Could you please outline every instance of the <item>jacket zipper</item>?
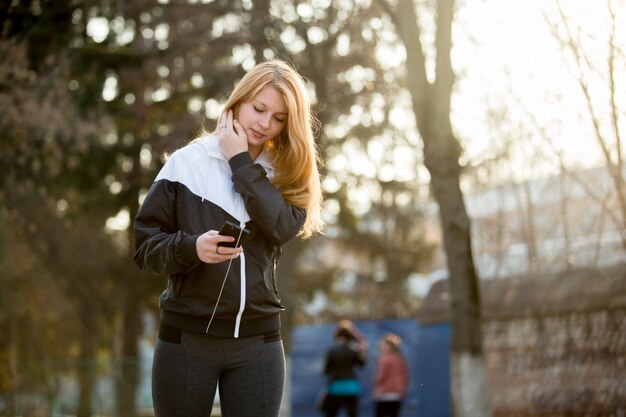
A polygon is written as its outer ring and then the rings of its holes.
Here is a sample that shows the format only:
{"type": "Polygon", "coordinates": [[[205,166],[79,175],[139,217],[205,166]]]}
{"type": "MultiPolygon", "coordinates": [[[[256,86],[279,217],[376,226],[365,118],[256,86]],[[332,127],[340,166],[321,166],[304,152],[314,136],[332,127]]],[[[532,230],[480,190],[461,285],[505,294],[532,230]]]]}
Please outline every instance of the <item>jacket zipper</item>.
{"type": "Polygon", "coordinates": [[[276,270],[278,262],[280,247],[278,246],[274,246],[273,248],[272,259],[272,277],[273,289],[278,297],[279,293],[277,285],[276,274],[276,270]]]}

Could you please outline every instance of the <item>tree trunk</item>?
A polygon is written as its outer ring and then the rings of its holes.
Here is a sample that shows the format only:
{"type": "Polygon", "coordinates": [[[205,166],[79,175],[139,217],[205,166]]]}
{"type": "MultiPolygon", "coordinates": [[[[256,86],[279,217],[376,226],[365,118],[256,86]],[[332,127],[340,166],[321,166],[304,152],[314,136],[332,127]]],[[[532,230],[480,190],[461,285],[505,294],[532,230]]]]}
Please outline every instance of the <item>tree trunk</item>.
{"type": "Polygon", "coordinates": [[[518,205],[521,236],[526,246],[526,268],[527,272],[533,273],[537,271],[538,265],[537,239],[536,235],[534,217],[534,202],[532,199],[532,194],[530,188],[530,184],[527,180],[516,187],[516,192],[518,199],[518,205]]]}
{"type": "MultiPolygon", "coordinates": [[[[566,182],[566,172],[562,169],[559,176],[558,175],[560,200],[559,199],[560,216],[562,224],[562,231],[564,244],[563,245],[563,257],[565,261],[565,269],[571,270],[573,266],[572,257],[572,247],[570,235],[569,220],[568,212],[569,208],[569,201],[566,182]]],[[[603,217],[601,214],[601,220],[603,217]]],[[[598,240],[601,241],[600,237],[598,240]]]]}
{"type": "Polygon", "coordinates": [[[135,399],[139,381],[139,374],[138,341],[140,333],[140,311],[138,298],[134,290],[129,289],[125,292],[122,316],[122,343],[119,366],[120,366],[116,388],[117,392],[117,401],[118,415],[125,417],[132,417],[136,415],[135,399]]]}
{"type": "Polygon", "coordinates": [[[460,417],[490,416],[490,408],[482,348],[482,337],[479,288],[477,275],[474,267],[470,236],[470,220],[466,213],[457,175],[452,174],[447,176],[433,175],[431,180],[434,194],[439,205],[450,284],[452,327],[453,331],[452,338],[451,385],[454,415],[460,417]]]}
{"type": "MultiPolygon", "coordinates": [[[[431,175],[431,183],[435,199],[439,206],[450,283],[452,328],[451,389],[454,415],[458,417],[491,416],[482,346],[481,310],[479,287],[471,247],[470,220],[467,213],[460,187],[461,167],[459,163],[461,148],[452,131],[450,116],[450,103],[454,78],[450,57],[454,8],[454,0],[438,0],[437,7],[435,43],[436,49],[436,79],[431,83],[427,78],[425,57],[420,42],[420,31],[415,5],[412,0],[399,0],[397,10],[392,16],[407,52],[407,84],[411,95],[418,128],[424,144],[424,162],[431,175]]],[[[385,9],[390,11],[391,7],[383,1],[385,9]]]]}
{"type": "MultiPolygon", "coordinates": [[[[140,300],[145,299],[143,289],[147,286],[141,279],[145,279],[135,267],[118,285],[123,286],[122,292],[123,298],[121,306],[122,310],[121,348],[119,365],[120,369],[116,383],[117,412],[121,417],[133,417],[137,414],[135,401],[139,383],[140,368],[138,343],[141,332],[141,318],[142,310],[140,300]]],[[[131,221],[127,233],[130,251],[129,258],[129,265],[133,265],[132,259],[134,254],[135,242],[133,230],[133,221],[139,209],[139,203],[136,199],[129,199],[128,211],[131,221]]],[[[132,174],[133,178],[141,178],[140,171],[139,151],[133,155],[133,167],[132,174]]],[[[133,182],[129,195],[139,195],[139,185],[133,182]]]]}
{"type": "Polygon", "coordinates": [[[81,304],[80,309],[82,319],[81,338],[81,353],[77,363],[78,373],[79,395],[77,414],[76,412],[77,417],[88,417],[92,416],[91,407],[93,400],[93,392],[96,380],[96,367],[97,335],[98,331],[97,326],[97,322],[91,305],[85,304],[81,304]]]}

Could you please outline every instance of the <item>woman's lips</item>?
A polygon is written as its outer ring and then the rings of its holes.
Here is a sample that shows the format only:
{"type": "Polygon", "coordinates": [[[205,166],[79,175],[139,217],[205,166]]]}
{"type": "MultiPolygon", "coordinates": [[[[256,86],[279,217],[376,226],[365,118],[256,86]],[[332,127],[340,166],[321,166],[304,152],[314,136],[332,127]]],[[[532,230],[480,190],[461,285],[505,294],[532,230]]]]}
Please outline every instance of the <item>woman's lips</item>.
{"type": "Polygon", "coordinates": [[[252,129],[250,129],[254,136],[259,139],[265,136],[261,133],[251,128],[252,129]]]}

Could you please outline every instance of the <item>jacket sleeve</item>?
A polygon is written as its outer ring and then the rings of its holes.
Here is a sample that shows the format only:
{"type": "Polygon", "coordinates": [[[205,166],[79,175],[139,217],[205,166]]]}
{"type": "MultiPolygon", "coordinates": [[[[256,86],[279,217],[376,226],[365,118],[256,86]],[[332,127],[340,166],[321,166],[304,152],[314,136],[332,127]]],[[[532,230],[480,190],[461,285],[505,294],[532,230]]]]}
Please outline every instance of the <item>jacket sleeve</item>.
{"type": "Polygon", "coordinates": [[[378,360],[378,361],[375,373],[374,382],[375,385],[381,384],[387,377],[388,372],[388,360],[387,362],[385,356],[381,355],[378,360]]]}
{"type": "Polygon", "coordinates": [[[247,151],[236,155],[229,160],[229,164],[233,173],[232,178],[236,192],[242,195],[247,210],[251,218],[264,232],[269,239],[275,244],[281,245],[296,236],[303,226],[306,220],[306,213],[305,209],[292,206],[285,200],[280,192],[270,181],[265,170],[259,164],[255,164],[247,151]]]}
{"type": "Polygon", "coordinates": [[[198,235],[191,235],[183,231],[177,230],[175,216],[176,194],[176,184],[166,179],[161,179],[153,183],[140,208],[134,220],[134,227],[136,247],[134,261],[142,270],[160,275],[167,275],[185,272],[193,268],[199,261],[195,246],[198,235]]]}

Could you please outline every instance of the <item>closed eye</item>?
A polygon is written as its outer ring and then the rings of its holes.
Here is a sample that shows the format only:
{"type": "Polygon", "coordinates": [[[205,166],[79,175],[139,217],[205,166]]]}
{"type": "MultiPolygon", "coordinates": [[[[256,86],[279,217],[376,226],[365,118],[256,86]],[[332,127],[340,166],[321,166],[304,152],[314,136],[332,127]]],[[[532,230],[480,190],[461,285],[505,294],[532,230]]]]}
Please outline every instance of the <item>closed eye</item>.
{"type": "MultiPolygon", "coordinates": [[[[266,111],[255,106],[253,106],[253,109],[258,113],[263,113],[266,111]]],[[[285,119],[284,118],[276,117],[275,116],[275,120],[279,122],[280,123],[285,123],[285,119]]]]}

